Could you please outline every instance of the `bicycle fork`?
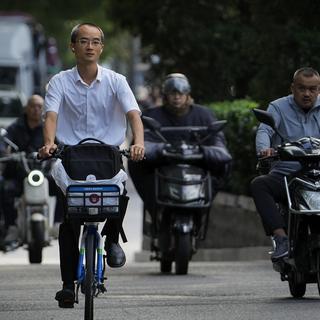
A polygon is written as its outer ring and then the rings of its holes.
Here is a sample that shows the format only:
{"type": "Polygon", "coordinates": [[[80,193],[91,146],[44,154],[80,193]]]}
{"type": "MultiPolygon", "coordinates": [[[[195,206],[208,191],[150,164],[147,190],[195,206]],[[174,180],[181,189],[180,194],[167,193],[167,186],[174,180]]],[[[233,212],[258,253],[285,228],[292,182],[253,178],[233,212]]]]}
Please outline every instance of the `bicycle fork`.
{"type": "Polygon", "coordinates": [[[78,292],[80,287],[82,292],[82,286],[84,285],[85,277],[85,267],[84,263],[86,252],[86,239],[88,234],[94,234],[95,238],[96,257],[96,261],[94,273],[94,280],[93,287],[94,285],[95,296],[98,296],[99,293],[103,293],[107,290],[104,285],[104,281],[106,278],[104,277],[105,265],[103,257],[104,248],[103,243],[102,237],[98,231],[97,223],[89,223],[91,224],[86,224],[85,229],[82,234],[79,251],[79,256],[77,272],[76,292],[75,297],[75,302],[78,303],[78,292]]]}

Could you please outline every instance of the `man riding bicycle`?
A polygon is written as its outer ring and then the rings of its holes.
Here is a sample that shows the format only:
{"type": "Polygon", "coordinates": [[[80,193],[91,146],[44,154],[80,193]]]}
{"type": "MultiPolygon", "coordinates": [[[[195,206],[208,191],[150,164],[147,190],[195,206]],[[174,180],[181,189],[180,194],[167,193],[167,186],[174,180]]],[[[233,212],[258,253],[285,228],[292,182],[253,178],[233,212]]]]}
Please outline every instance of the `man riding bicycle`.
{"type": "MultiPolygon", "coordinates": [[[[143,127],[140,117],[140,111],[133,94],[124,76],[98,65],[98,61],[104,47],[104,34],[100,27],[91,23],[81,23],[72,29],[70,47],[75,56],[76,64],[74,68],[61,72],[52,78],[49,83],[45,99],[44,145],[38,152],[42,158],[49,157],[57,148],[55,138],[64,145],[74,145],[83,139],[90,137],[98,139],[107,144],[115,146],[119,146],[124,142],[126,129],[126,117],[129,121],[133,135],[133,144],[130,149],[130,155],[133,161],[141,160],[144,155],[144,148],[143,127]]],[[[56,295],[60,307],[73,307],[74,299],[74,282],[76,278],[76,270],[78,259],[78,242],[80,226],[65,219],[60,226],[59,235],[60,265],[63,287],[56,295]]],[[[125,255],[118,242],[122,221],[112,220],[107,221],[106,230],[107,237],[105,245],[107,253],[107,262],[110,267],[122,267],[125,263],[125,255]]]]}

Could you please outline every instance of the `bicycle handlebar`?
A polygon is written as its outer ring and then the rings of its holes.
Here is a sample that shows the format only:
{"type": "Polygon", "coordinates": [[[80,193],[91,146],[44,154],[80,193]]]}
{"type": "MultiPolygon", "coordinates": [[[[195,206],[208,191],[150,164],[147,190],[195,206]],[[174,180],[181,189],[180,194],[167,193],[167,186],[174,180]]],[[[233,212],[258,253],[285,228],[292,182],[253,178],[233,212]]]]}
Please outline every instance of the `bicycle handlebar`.
{"type": "Polygon", "coordinates": [[[192,154],[182,154],[178,152],[172,152],[165,150],[163,150],[162,153],[162,155],[168,158],[171,158],[179,160],[200,160],[204,158],[203,154],[202,153],[192,154]]]}
{"type": "MultiPolygon", "coordinates": [[[[63,157],[63,153],[65,146],[63,145],[59,145],[57,149],[53,152],[51,156],[44,158],[40,158],[39,156],[39,152],[37,155],[37,159],[41,161],[46,161],[52,159],[62,159],[63,157]]],[[[130,159],[130,149],[122,149],[118,152],[123,156],[129,159],[130,159]]]]}
{"type": "Polygon", "coordinates": [[[123,149],[119,151],[121,155],[126,157],[126,158],[130,159],[130,149],[123,149]]]}

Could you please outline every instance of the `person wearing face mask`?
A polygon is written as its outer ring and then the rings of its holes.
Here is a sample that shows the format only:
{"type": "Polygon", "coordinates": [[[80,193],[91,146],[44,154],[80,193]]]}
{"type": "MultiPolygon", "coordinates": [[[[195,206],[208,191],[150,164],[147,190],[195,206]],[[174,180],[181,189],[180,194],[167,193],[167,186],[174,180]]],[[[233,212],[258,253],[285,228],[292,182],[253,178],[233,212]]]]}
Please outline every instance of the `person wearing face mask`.
{"type": "MultiPolygon", "coordinates": [[[[211,110],[204,106],[195,103],[191,95],[191,86],[187,77],[181,73],[171,73],[166,76],[162,85],[162,91],[163,105],[145,110],[143,112],[143,116],[151,117],[158,121],[163,127],[170,126],[208,126],[218,119],[211,110]]],[[[154,188],[154,170],[159,162],[161,164],[161,152],[164,147],[164,143],[153,133],[145,131],[145,151],[146,159],[140,163],[129,161],[128,166],[129,172],[138,193],[144,202],[144,204],[148,210],[152,210],[155,201],[154,188]]],[[[202,147],[205,159],[205,165],[209,168],[212,178],[212,192],[213,198],[229,173],[231,157],[227,149],[225,137],[222,130],[205,141],[202,147]],[[211,148],[212,146],[219,147],[219,156],[216,152],[217,148],[211,148]]],[[[184,138],[176,135],[175,139],[182,139],[184,138]]]]}

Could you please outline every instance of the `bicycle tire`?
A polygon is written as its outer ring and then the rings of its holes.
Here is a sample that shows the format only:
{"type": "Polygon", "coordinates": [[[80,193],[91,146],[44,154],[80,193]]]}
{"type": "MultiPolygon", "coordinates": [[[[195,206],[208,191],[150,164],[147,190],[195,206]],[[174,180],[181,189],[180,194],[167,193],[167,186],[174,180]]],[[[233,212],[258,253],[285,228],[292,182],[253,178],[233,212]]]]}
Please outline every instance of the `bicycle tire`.
{"type": "Polygon", "coordinates": [[[86,252],[85,257],[86,261],[85,272],[85,305],[84,316],[85,320],[93,320],[94,306],[93,302],[95,291],[94,275],[95,259],[96,254],[95,245],[95,234],[89,233],[86,240],[86,252]]]}

